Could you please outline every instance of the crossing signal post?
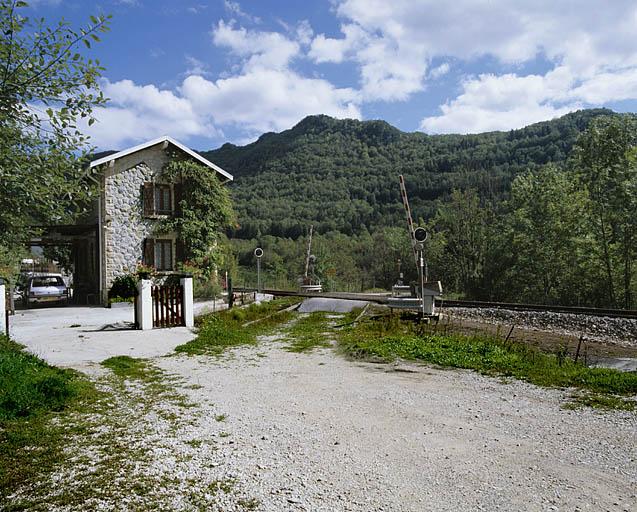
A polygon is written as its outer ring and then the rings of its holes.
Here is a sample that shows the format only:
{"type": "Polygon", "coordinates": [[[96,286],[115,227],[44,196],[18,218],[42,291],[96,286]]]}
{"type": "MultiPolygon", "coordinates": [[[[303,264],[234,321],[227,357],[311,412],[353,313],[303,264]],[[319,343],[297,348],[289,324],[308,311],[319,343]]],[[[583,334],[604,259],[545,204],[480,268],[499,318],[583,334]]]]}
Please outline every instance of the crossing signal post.
{"type": "Polygon", "coordinates": [[[263,255],[263,249],[259,247],[258,247],[254,250],[254,254],[257,260],[257,292],[261,294],[261,278],[260,276],[261,264],[260,262],[263,255]]]}
{"type": "Polygon", "coordinates": [[[425,289],[426,273],[424,255],[424,243],[428,236],[427,232],[423,227],[419,227],[414,230],[414,236],[416,243],[415,247],[416,247],[418,253],[419,269],[419,273],[421,293],[421,313],[424,318],[425,314],[425,289]]]}

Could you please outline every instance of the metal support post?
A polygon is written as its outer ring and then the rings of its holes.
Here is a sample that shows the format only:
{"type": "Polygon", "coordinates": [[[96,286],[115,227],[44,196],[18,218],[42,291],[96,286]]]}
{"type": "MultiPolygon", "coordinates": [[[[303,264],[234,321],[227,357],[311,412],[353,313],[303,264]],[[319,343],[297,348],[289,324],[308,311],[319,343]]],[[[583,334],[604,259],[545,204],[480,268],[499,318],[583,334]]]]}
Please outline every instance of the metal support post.
{"type": "MultiPolygon", "coordinates": [[[[261,266],[260,261],[263,256],[264,252],[260,247],[258,247],[254,250],[254,254],[257,259],[257,292],[261,294],[261,285],[260,270],[261,266]]],[[[255,299],[256,301],[256,297],[255,295],[255,299]]]]}
{"type": "Polygon", "coordinates": [[[425,296],[424,292],[425,288],[424,284],[425,282],[425,277],[423,249],[420,249],[419,252],[420,274],[421,288],[421,311],[423,319],[425,315],[425,296]]]}

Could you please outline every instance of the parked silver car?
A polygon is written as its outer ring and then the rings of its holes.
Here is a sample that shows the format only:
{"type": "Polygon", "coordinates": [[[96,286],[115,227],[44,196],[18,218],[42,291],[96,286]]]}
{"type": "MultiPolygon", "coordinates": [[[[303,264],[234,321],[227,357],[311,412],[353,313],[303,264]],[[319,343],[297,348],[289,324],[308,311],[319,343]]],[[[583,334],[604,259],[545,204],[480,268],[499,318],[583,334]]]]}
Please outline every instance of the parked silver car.
{"type": "Polygon", "coordinates": [[[46,274],[29,277],[23,291],[23,300],[25,307],[29,307],[34,304],[51,303],[56,303],[67,304],[70,296],[70,292],[61,275],[51,274],[46,274]]]}

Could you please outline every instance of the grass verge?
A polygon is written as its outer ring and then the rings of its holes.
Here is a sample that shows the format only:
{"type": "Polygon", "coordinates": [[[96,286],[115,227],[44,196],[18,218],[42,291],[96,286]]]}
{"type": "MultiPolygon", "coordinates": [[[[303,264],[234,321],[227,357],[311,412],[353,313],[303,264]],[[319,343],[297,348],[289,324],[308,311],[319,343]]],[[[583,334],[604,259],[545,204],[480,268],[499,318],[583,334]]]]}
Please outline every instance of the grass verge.
{"type": "Polygon", "coordinates": [[[246,308],[235,308],[204,316],[198,319],[197,324],[199,329],[197,338],[187,343],[176,347],[175,352],[191,355],[220,355],[228,348],[243,345],[254,345],[258,335],[266,334],[282,323],[290,319],[293,314],[281,311],[298,302],[298,298],[290,297],[257,304],[253,304],[246,308]],[[245,325],[256,320],[258,322],[245,325]]]}
{"type": "Polygon", "coordinates": [[[308,352],[318,347],[330,347],[329,339],[325,332],[328,327],[327,313],[323,312],[314,312],[301,318],[287,329],[285,340],[290,343],[285,350],[298,353],[308,352]]]}
{"type": "MultiPolygon", "coordinates": [[[[62,459],[65,442],[70,432],[55,421],[62,411],[79,411],[89,403],[94,404],[100,395],[89,381],[76,372],[53,367],[37,357],[23,351],[21,346],[4,336],[0,336],[0,501],[5,502],[7,496],[19,486],[34,480],[44,471],[49,470],[62,459]]],[[[83,428],[79,426],[74,430],[79,434],[83,428]]]]}
{"type": "MultiPolygon", "coordinates": [[[[170,374],[155,366],[149,360],[127,356],[114,356],[103,361],[101,365],[111,370],[118,380],[110,382],[112,386],[117,386],[126,388],[125,383],[130,383],[143,386],[144,397],[149,397],[184,408],[194,407],[196,405],[187,401],[186,397],[177,391],[175,385],[181,383],[182,379],[170,374]]],[[[146,402],[145,406],[150,405],[146,402]]]]}
{"type": "Polygon", "coordinates": [[[39,358],[22,350],[22,346],[12,341],[5,336],[0,336],[0,421],[10,420],[29,417],[40,412],[61,410],[66,404],[84,391],[88,383],[75,372],[52,367],[39,358]]]}
{"type": "Polygon", "coordinates": [[[562,353],[545,353],[521,343],[509,342],[490,336],[469,336],[457,334],[418,333],[413,323],[400,321],[398,317],[386,317],[360,323],[355,326],[343,329],[339,336],[339,347],[349,356],[359,358],[379,358],[389,361],[397,358],[422,361],[442,366],[471,369],[484,374],[511,377],[546,387],[574,387],[594,394],[582,396],[578,403],[595,407],[629,409],[634,407],[635,401],[625,397],[637,395],[637,372],[621,372],[613,369],[593,368],[574,362],[562,353]],[[589,400],[586,396],[598,397],[589,400]]]}

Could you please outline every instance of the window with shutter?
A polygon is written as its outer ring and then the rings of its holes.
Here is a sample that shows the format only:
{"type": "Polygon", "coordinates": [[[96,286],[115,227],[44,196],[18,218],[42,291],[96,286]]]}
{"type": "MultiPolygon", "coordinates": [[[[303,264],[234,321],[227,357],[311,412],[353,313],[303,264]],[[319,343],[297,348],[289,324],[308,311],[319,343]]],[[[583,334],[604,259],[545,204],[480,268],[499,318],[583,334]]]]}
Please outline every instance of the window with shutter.
{"type": "Polygon", "coordinates": [[[172,245],[172,240],[162,240],[156,239],[154,242],[154,265],[157,270],[173,270],[172,245]]]}
{"type": "Polygon", "coordinates": [[[185,259],[185,250],[183,241],[181,238],[177,238],[175,242],[175,250],[176,262],[179,263],[183,263],[185,259]]]}
{"type": "Polygon", "coordinates": [[[181,203],[182,199],[182,183],[176,183],[173,185],[174,201],[174,211],[177,215],[181,215],[182,213],[181,203]]]}
{"type": "Polygon", "coordinates": [[[172,198],[171,189],[170,185],[160,184],[155,184],[154,189],[154,209],[156,214],[164,215],[172,213],[172,198]]]}
{"type": "Polygon", "coordinates": [[[174,270],[173,261],[173,240],[169,239],[156,239],[148,238],[144,240],[144,252],[143,263],[156,269],[162,271],[169,271],[174,270]]]}

